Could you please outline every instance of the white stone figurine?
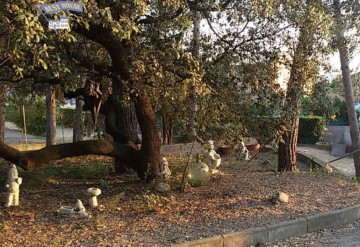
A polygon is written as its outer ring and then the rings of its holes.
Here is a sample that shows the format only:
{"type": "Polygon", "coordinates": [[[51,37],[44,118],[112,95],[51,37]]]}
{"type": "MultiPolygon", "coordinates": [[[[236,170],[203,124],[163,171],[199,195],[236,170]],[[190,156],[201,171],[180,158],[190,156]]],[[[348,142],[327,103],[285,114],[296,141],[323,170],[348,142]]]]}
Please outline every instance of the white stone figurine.
{"type": "Polygon", "coordinates": [[[101,189],[92,187],[90,188],[88,188],[86,192],[87,194],[87,195],[91,196],[89,200],[89,204],[91,208],[94,208],[98,206],[97,197],[98,196],[101,194],[101,189]]]}
{"type": "Polygon", "coordinates": [[[241,153],[244,158],[246,159],[244,160],[250,160],[249,155],[249,150],[247,149],[245,144],[243,140],[241,138],[240,147],[241,153]]]}
{"type": "Polygon", "coordinates": [[[70,206],[61,206],[58,211],[58,213],[68,215],[71,217],[78,218],[86,218],[88,217],[88,213],[87,215],[85,208],[82,203],[81,200],[77,199],[76,206],[75,208],[70,206]]]}
{"type": "Polygon", "coordinates": [[[171,175],[171,170],[169,168],[169,164],[166,158],[162,156],[163,157],[160,157],[159,167],[159,171],[158,176],[163,177],[161,178],[168,179],[171,175]]]}
{"type": "Polygon", "coordinates": [[[214,149],[214,141],[210,140],[208,141],[209,147],[209,151],[206,153],[205,154],[204,160],[205,162],[209,167],[212,173],[218,172],[216,168],[217,168],[220,166],[221,162],[221,157],[214,149]]]}
{"type": "Polygon", "coordinates": [[[19,204],[19,188],[22,183],[22,178],[20,177],[18,177],[18,172],[16,166],[13,164],[9,170],[8,173],[8,178],[6,182],[6,187],[8,191],[7,200],[5,207],[9,207],[13,205],[16,206],[20,205],[19,204]]]}

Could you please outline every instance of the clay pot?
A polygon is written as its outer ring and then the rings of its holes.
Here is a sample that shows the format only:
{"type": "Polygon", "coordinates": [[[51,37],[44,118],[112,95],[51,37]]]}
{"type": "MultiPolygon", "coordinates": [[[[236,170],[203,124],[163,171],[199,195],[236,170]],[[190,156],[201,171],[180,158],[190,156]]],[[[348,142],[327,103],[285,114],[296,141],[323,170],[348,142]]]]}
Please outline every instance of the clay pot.
{"type": "Polygon", "coordinates": [[[230,145],[223,145],[219,147],[218,147],[216,151],[218,153],[221,155],[227,155],[232,154],[230,153],[234,150],[233,149],[230,145]]]}
{"type": "Polygon", "coordinates": [[[247,144],[246,147],[249,151],[258,151],[260,147],[260,144],[256,143],[257,144],[247,144]]]}

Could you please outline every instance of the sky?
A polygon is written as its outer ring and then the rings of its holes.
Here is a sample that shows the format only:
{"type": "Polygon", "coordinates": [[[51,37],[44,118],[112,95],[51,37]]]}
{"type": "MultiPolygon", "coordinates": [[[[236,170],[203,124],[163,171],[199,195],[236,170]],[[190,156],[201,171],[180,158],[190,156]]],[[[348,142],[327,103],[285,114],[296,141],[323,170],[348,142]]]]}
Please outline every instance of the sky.
{"type": "MultiPolygon", "coordinates": [[[[333,70],[334,70],[334,74],[338,74],[341,73],[340,59],[338,51],[330,56],[329,57],[329,61],[332,66],[333,70]]],[[[351,71],[360,71],[360,51],[358,51],[355,55],[349,62],[349,64],[351,71]]]]}

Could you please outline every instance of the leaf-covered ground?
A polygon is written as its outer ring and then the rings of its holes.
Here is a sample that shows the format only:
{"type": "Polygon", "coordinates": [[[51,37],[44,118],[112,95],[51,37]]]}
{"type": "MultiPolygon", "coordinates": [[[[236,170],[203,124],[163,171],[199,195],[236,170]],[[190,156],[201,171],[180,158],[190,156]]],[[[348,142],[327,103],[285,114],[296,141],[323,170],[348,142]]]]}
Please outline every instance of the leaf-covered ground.
{"type": "MultiPolygon", "coordinates": [[[[328,175],[319,169],[311,172],[304,164],[300,164],[300,171],[296,173],[288,173],[280,174],[275,172],[276,156],[271,150],[261,154],[247,166],[244,161],[238,161],[233,157],[226,157],[221,168],[221,172],[212,176],[208,185],[199,187],[186,186],[185,193],[176,189],[180,186],[181,175],[187,160],[174,157],[168,159],[174,176],[171,181],[172,192],[165,195],[156,193],[150,188],[154,185],[140,182],[134,174],[120,176],[112,174],[112,159],[90,156],[63,160],[31,173],[19,172],[23,179],[20,198],[20,206],[8,209],[2,208],[0,212],[0,246],[168,246],[172,244],[233,232],[252,227],[262,226],[321,212],[341,208],[360,203],[360,185],[337,174],[328,175]],[[88,219],[75,219],[56,214],[60,205],[75,205],[76,199],[81,199],[90,215],[88,219]],[[88,198],[85,194],[86,189],[93,186],[102,188],[102,193],[99,197],[100,208],[92,209],[88,208],[88,198]],[[280,191],[290,194],[290,202],[286,204],[274,204],[269,200],[274,193],[280,191]]],[[[6,190],[4,186],[6,178],[6,169],[2,168],[1,177],[0,203],[5,203],[6,190]]]]}

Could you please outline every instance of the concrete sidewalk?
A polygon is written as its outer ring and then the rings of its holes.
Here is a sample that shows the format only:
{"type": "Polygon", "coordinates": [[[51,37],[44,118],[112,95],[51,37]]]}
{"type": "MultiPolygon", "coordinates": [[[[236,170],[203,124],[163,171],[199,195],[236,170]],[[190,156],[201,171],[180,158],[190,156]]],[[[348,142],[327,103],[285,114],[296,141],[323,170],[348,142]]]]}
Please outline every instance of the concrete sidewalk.
{"type": "MultiPolygon", "coordinates": [[[[338,157],[331,155],[331,151],[329,150],[324,150],[319,148],[314,145],[301,145],[297,146],[297,152],[301,154],[305,155],[309,158],[313,157],[321,161],[326,164],[326,163],[340,157],[338,157]]],[[[335,162],[329,164],[335,169],[342,174],[348,177],[354,177],[355,175],[355,170],[353,158],[351,156],[344,158],[335,162]]]]}

